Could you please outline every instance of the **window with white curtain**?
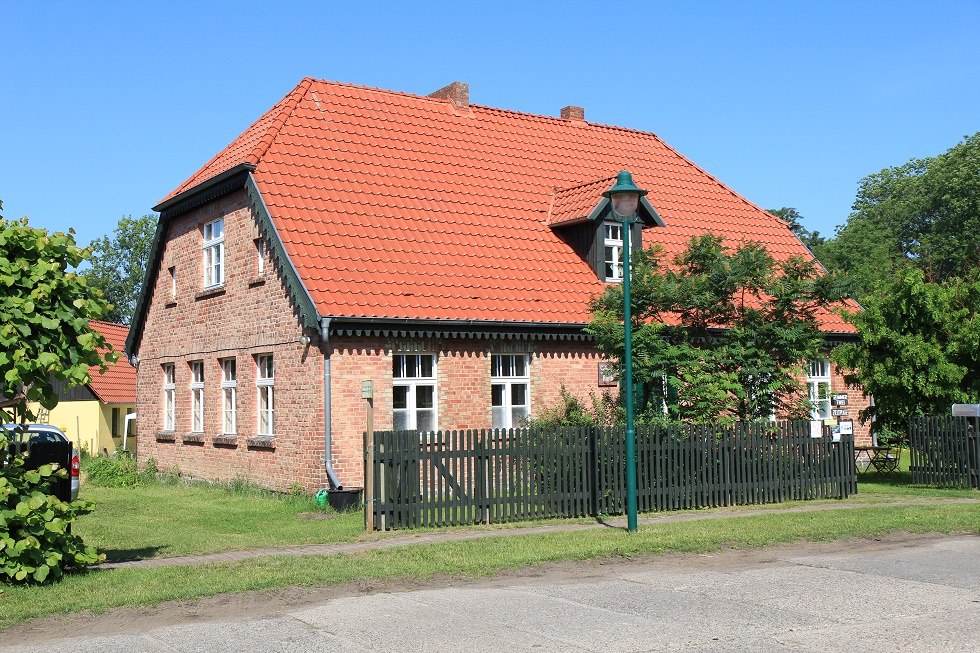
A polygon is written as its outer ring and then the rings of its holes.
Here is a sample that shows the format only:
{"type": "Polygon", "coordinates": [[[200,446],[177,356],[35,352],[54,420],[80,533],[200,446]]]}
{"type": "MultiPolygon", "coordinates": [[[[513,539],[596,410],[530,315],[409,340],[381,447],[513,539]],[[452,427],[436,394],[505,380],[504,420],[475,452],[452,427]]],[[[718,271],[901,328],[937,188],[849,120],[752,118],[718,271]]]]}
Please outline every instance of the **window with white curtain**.
{"type": "Polygon", "coordinates": [[[416,430],[428,432],[437,430],[436,375],[435,354],[394,354],[393,359],[393,430],[416,430]]]}
{"type": "Polygon", "coordinates": [[[263,354],[256,356],[257,370],[256,383],[258,395],[258,435],[273,435],[274,431],[274,366],[272,354],[263,354]]]}
{"type": "Polygon", "coordinates": [[[491,385],[492,427],[506,429],[520,427],[529,416],[529,373],[528,358],[526,354],[492,354],[491,359],[491,385]]]}

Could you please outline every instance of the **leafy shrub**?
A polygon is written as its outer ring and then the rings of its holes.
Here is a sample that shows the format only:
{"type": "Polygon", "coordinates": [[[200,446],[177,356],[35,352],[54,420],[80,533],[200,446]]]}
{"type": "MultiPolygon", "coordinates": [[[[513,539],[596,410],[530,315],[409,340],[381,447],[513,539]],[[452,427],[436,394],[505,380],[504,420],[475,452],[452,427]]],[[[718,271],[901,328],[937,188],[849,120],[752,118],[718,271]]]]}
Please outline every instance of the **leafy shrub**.
{"type": "Polygon", "coordinates": [[[141,477],[134,459],[128,455],[117,455],[115,456],[101,456],[89,458],[84,466],[88,482],[98,486],[118,488],[125,487],[133,487],[140,484],[141,477]]]}
{"type": "Polygon", "coordinates": [[[174,466],[171,471],[166,473],[160,472],[155,459],[149,458],[141,471],[135,460],[129,452],[118,452],[111,456],[90,457],[82,464],[82,468],[87,474],[87,480],[94,485],[113,488],[132,487],[154,483],[173,485],[179,481],[180,471],[178,467],[174,466]]]}
{"type": "Polygon", "coordinates": [[[564,426],[612,425],[623,421],[620,408],[616,400],[607,392],[598,397],[590,393],[591,407],[570,392],[562,385],[559,398],[554,405],[545,407],[537,411],[534,417],[528,420],[527,426],[531,427],[550,428],[564,426]]]}
{"type": "Polygon", "coordinates": [[[7,437],[0,430],[0,580],[10,583],[40,583],[51,582],[61,577],[66,569],[86,567],[104,560],[104,555],[98,553],[94,547],[86,546],[79,536],[71,534],[70,526],[79,516],[90,513],[94,508],[94,503],[82,500],[65,502],[52,495],[54,481],[66,477],[68,471],[55,464],[45,464],[34,470],[27,470],[24,456],[9,453],[7,437]]]}

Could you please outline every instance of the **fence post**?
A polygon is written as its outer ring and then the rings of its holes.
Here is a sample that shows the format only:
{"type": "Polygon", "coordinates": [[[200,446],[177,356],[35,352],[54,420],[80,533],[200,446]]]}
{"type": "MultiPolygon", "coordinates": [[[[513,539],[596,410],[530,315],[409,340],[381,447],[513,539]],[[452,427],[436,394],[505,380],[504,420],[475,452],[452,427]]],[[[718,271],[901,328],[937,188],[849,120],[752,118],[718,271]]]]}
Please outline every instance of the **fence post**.
{"type": "Polygon", "coordinates": [[[373,397],[366,397],[366,429],[364,437],[365,465],[364,477],[365,515],[365,529],[370,532],[374,530],[375,518],[374,483],[374,471],[375,465],[373,419],[373,397]]]}
{"type": "Polygon", "coordinates": [[[590,427],[578,427],[587,431],[588,437],[588,480],[591,514],[592,517],[598,517],[599,513],[598,469],[597,442],[597,434],[602,427],[596,426],[590,427]]]}

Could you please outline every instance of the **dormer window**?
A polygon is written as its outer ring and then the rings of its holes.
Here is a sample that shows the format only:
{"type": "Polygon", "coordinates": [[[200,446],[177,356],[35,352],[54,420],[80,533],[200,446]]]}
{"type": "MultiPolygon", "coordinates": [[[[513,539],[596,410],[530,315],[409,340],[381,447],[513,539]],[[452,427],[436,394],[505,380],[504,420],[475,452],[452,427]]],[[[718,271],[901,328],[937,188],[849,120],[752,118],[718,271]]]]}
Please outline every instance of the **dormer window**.
{"type": "Polygon", "coordinates": [[[621,282],[623,278],[623,224],[606,220],[603,224],[604,248],[604,260],[605,280],[609,282],[621,282]]]}
{"type": "Polygon", "coordinates": [[[562,241],[571,247],[593,270],[600,281],[619,284],[624,278],[624,240],[628,240],[632,251],[642,250],[642,232],[645,227],[664,227],[664,222],[644,196],[646,192],[634,185],[628,172],[624,171],[616,175],[614,186],[609,187],[611,179],[607,177],[555,191],[548,217],[548,223],[562,241]],[[614,212],[613,199],[629,197],[631,202],[616,209],[628,212],[627,222],[631,225],[626,227],[622,214],[614,212]],[[587,208],[591,202],[590,197],[597,202],[591,210],[587,208]]]}
{"type": "Polygon", "coordinates": [[[205,289],[224,285],[224,240],[223,217],[203,225],[203,250],[204,284],[205,289]]]}

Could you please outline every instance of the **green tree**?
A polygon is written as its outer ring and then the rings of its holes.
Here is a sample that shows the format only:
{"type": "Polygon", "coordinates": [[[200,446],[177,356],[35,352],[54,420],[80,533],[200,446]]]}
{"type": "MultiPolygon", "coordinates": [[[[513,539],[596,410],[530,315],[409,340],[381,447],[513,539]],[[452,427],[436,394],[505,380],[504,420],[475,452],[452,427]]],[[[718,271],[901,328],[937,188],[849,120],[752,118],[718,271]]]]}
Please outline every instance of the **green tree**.
{"type": "MultiPolygon", "coordinates": [[[[821,307],[827,308],[842,295],[832,276],[821,275],[812,261],[798,257],[777,263],[760,244],[747,243],[730,252],[719,237],[708,235],[692,238],[686,250],[667,265],[660,249],[637,252],[632,270],[633,362],[635,381],[643,386],[639,412],[648,420],[669,416],[687,421],[710,422],[731,418],[746,420],[768,417],[772,412],[798,417],[810,413],[801,378],[803,362],[816,355],[824,342],[815,313],[821,307]]],[[[624,354],[623,317],[623,292],[621,286],[611,286],[593,304],[593,318],[587,330],[595,337],[598,350],[621,361],[624,354]]]]}
{"type": "Polygon", "coordinates": [[[948,414],[952,403],[974,403],[980,400],[980,276],[975,273],[970,280],[950,278],[941,283],[928,283],[924,271],[913,265],[905,265],[890,281],[864,297],[864,310],[848,318],[859,328],[861,342],[839,346],[832,354],[832,359],[843,368],[852,371],[844,376],[848,384],[858,384],[874,397],[875,405],[862,413],[862,419],[876,418],[876,427],[904,433],[910,416],[948,414]]]}
{"type": "Polygon", "coordinates": [[[90,260],[91,268],[85,272],[91,286],[99,289],[113,303],[103,319],[114,322],[128,324],[133,316],[141,288],[144,273],[148,265],[149,253],[158,218],[153,215],[145,215],[140,218],[122,217],[111,235],[102,236],[89,244],[93,252],[90,260]]]}
{"type": "MultiPolygon", "coordinates": [[[[39,402],[44,408],[53,408],[58,400],[51,381],[58,379],[70,386],[88,383],[90,365],[102,368],[116,356],[101,336],[90,327],[90,320],[101,318],[108,307],[100,292],[90,289],[85,280],[73,271],[90,253],[76,246],[72,232],[50,234],[45,230],[30,227],[26,218],[9,222],[0,215],[0,423],[33,418],[28,402],[39,402]]],[[[13,582],[47,582],[60,576],[64,568],[94,563],[100,556],[69,531],[70,523],[93,508],[87,501],[63,502],[50,495],[52,481],[68,472],[46,464],[35,470],[27,470],[23,457],[7,450],[7,434],[0,429],[0,578],[13,582]]]]}
{"type": "Polygon", "coordinates": [[[821,236],[818,231],[811,231],[803,226],[803,217],[795,208],[789,207],[783,207],[779,209],[769,209],[768,212],[782,219],[804,244],[813,252],[814,252],[825,243],[827,239],[821,236]]]}
{"type": "Polygon", "coordinates": [[[955,277],[964,278],[980,263],[980,131],[937,157],[911,160],[902,165],[885,169],[861,180],[852,213],[843,227],[839,228],[835,237],[819,248],[819,259],[829,268],[845,273],[851,278],[859,300],[892,278],[907,264],[919,268],[927,282],[941,282],[955,277]]]}
{"type": "Polygon", "coordinates": [[[45,408],[53,408],[58,399],[51,384],[54,378],[73,386],[83,385],[90,380],[89,366],[99,366],[103,368],[117,357],[99,333],[91,328],[90,320],[103,318],[108,306],[101,293],[89,287],[85,278],[72,271],[89,256],[89,251],[76,247],[72,229],[68,234],[30,227],[26,218],[16,221],[9,221],[0,216],[0,353],[0,412],[10,422],[14,411],[21,415],[29,415],[28,402],[37,401],[45,408]],[[100,350],[108,352],[104,357],[100,350]]]}

